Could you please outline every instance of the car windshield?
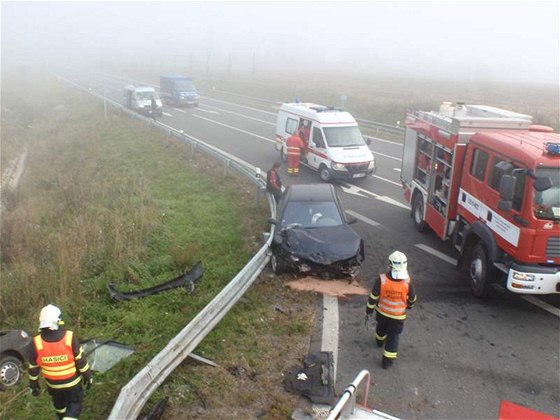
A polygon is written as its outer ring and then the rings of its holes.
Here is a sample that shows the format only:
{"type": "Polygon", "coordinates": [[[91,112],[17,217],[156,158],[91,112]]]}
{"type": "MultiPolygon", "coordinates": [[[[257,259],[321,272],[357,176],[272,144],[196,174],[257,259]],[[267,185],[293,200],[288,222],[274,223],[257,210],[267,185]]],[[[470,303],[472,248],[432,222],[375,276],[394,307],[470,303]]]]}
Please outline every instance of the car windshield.
{"type": "Polygon", "coordinates": [[[160,98],[159,97],[157,94],[158,93],[147,91],[137,91],[136,94],[136,98],[139,100],[151,100],[151,99],[153,96],[156,100],[160,98]]]}
{"type": "Polygon", "coordinates": [[[362,146],[366,144],[358,126],[349,126],[345,127],[325,127],[323,130],[325,134],[327,144],[331,147],[345,147],[362,146]]]}
{"type": "Polygon", "coordinates": [[[536,176],[549,177],[553,185],[548,189],[542,192],[534,191],[533,209],[535,217],[539,219],[554,220],[560,220],[560,168],[541,168],[536,171],[536,176]]]}
{"type": "Polygon", "coordinates": [[[175,84],[176,90],[183,91],[194,91],[196,90],[194,85],[192,81],[177,81],[175,84]]]}
{"type": "Polygon", "coordinates": [[[335,203],[331,201],[317,202],[319,201],[292,201],[287,204],[281,222],[281,229],[302,228],[311,228],[342,225],[344,223],[340,213],[335,203]]]}

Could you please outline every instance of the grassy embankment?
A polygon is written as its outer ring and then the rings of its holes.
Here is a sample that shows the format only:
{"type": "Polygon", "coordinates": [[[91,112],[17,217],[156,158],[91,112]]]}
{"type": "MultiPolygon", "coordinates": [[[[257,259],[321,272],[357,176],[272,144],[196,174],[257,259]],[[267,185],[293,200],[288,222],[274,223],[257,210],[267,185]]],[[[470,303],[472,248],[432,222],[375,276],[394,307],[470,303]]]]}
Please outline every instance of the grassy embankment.
{"type": "MultiPolygon", "coordinates": [[[[4,73],[2,83],[2,166],[28,144],[30,150],[24,177],[9,209],[2,211],[0,329],[20,328],[35,334],[40,307],[51,302],[61,307],[67,328],[73,329],[80,338],[112,339],[133,346],[136,352],[104,374],[94,375],[95,385],[86,393],[82,419],[106,419],[121,388],[227,284],[260,246],[260,233],[267,228],[268,207],[262,199],[260,208],[255,208],[254,186],[235,175],[226,180],[221,165],[197,154],[191,162],[189,149],[146,125],[112,112],[106,121],[99,101],[48,78],[25,72],[11,78],[4,73]],[[181,288],[143,299],[118,303],[110,299],[105,285],[115,283],[120,290],[133,290],[151,286],[170,279],[188,269],[200,259],[206,272],[191,296],[181,288]]],[[[262,412],[268,418],[283,417],[293,410],[296,400],[282,391],[280,374],[305,354],[313,318],[312,295],[290,293],[271,277],[261,278],[197,349],[196,353],[218,362],[217,368],[185,363],[174,372],[146,406],[166,395],[172,406],[195,406],[194,416],[239,407],[238,414],[252,417],[262,412]],[[275,304],[299,308],[287,316],[273,308],[275,304]]],[[[54,414],[45,391],[38,399],[28,396],[26,380],[16,388],[0,394],[0,418],[44,418],[54,414]]]]}

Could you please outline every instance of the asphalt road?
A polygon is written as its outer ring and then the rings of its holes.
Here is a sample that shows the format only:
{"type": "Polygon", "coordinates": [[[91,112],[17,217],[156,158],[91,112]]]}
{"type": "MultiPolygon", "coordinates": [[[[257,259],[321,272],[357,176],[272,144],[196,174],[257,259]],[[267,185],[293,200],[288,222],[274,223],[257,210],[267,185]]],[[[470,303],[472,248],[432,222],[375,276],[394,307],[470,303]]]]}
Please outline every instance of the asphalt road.
{"type": "MultiPolygon", "coordinates": [[[[407,254],[410,272],[418,295],[418,304],[409,313],[401,339],[398,359],[391,370],[381,369],[381,350],[374,345],[373,326],[366,330],[363,323],[367,298],[363,296],[338,301],[337,371],[336,388],[340,393],[361,369],[368,369],[372,376],[369,401],[377,409],[400,418],[461,419],[496,419],[501,400],[507,400],[560,417],[560,351],[559,320],[560,296],[524,298],[499,288],[491,299],[478,299],[473,296],[465,279],[455,270],[454,261],[458,256],[449,244],[441,241],[434,233],[421,234],[414,229],[400,183],[399,172],[402,147],[398,142],[375,139],[371,146],[376,157],[378,169],[375,176],[352,184],[336,184],[343,203],[359,220],[354,227],[365,239],[366,257],[362,272],[363,284],[369,288],[377,274],[384,270],[387,257],[395,248],[407,254]]],[[[164,107],[164,115],[159,121],[224,150],[265,171],[280,157],[274,146],[274,130],[277,108],[270,104],[250,106],[237,104],[233,97],[214,92],[205,92],[198,108],[164,107]]],[[[133,81],[121,76],[74,76],[70,79],[118,102],[122,101],[122,86],[133,81]]],[[[304,167],[298,179],[283,177],[285,183],[307,183],[320,182],[315,172],[304,167]]],[[[324,302],[318,302],[318,313],[325,315],[324,302]]],[[[156,78],[142,82],[158,85],[156,78]]],[[[314,337],[312,342],[319,343],[325,337],[314,337]]]]}

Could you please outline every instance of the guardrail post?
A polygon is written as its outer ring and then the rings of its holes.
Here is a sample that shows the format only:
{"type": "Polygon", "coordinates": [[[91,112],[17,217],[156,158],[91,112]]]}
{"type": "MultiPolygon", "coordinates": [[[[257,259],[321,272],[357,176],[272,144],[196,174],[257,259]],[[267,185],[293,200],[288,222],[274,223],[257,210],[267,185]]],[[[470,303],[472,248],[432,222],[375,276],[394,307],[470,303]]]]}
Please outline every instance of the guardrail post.
{"type": "Polygon", "coordinates": [[[196,143],[192,142],[191,145],[191,153],[190,160],[192,161],[194,160],[194,156],[196,145],[196,143]]]}
{"type": "Polygon", "coordinates": [[[261,191],[262,187],[257,184],[256,187],[256,198],[255,205],[257,209],[258,209],[260,205],[260,201],[261,191]]]}
{"type": "Polygon", "coordinates": [[[225,160],[224,163],[224,177],[227,177],[228,172],[229,160],[225,160]]]}

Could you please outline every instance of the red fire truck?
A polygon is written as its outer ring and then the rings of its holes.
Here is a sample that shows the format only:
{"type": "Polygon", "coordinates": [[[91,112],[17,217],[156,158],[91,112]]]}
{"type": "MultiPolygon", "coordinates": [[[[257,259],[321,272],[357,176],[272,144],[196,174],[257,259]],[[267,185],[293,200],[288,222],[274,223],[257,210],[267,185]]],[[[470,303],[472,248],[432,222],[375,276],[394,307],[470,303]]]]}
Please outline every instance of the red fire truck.
{"type": "Polygon", "coordinates": [[[530,294],[545,294],[560,293],[560,136],[548,127],[533,125],[530,116],[488,106],[444,103],[438,111],[416,111],[407,115],[401,177],[407,201],[411,204],[411,214],[416,230],[423,231],[429,226],[442,240],[450,240],[460,253],[457,268],[468,273],[473,294],[480,297],[489,294],[493,282],[503,282],[511,292],[530,294]]]}

